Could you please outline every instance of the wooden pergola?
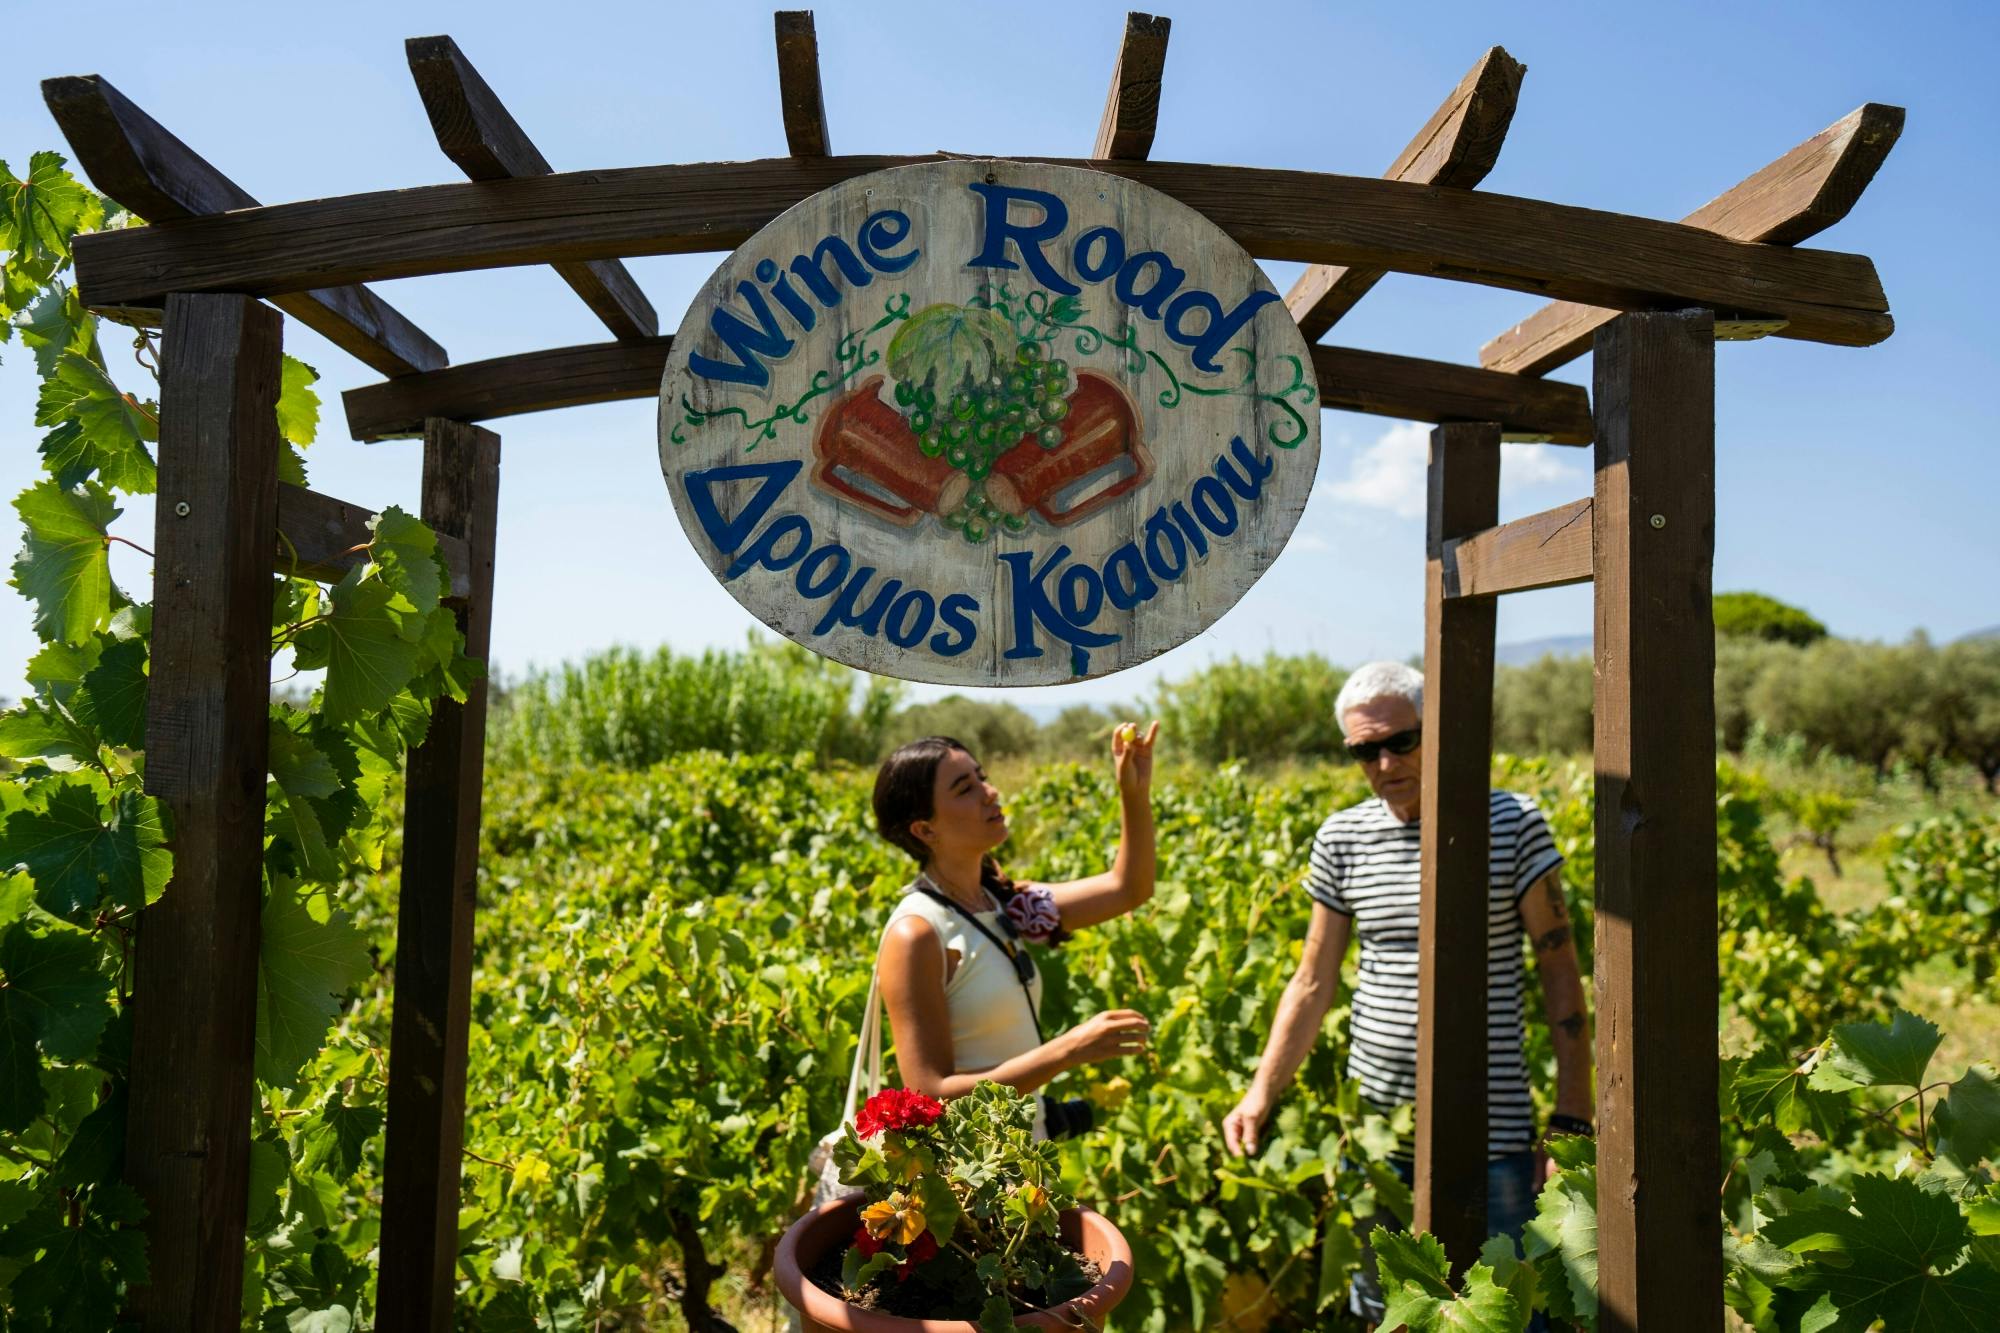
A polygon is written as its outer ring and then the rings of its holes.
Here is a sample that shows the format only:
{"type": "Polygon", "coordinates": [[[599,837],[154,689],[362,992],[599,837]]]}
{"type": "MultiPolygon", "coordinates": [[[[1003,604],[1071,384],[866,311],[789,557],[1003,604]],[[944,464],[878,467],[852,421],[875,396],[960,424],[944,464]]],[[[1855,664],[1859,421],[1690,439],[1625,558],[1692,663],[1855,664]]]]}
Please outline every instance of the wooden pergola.
{"type": "MultiPolygon", "coordinates": [[[[1321,337],[1390,270],[1532,292],[1555,301],[1484,346],[1478,367],[1323,345],[1312,348],[1323,406],[1433,423],[1429,469],[1422,954],[1415,1218],[1463,1265],[1485,1237],[1485,997],[1447,979],[1483,975],[1495,601],[1506,592],[1595,582],[1600,1327],[1719,1331],[1723,1314],[1717,1106],[1713,695],[1714,341],[1771,335],[1859,347],[1884,340],[1894,326],[1867,258],[1793,247],[1847,214],[1899,135],[1902,110],[1869,103],[1676,224],[1476,191],[1503,145],[1524,68],[1497,46],[1482,57],[1380,178],[1149,161],[1169,22],[1131,14],[1091,156],[1066,163],[1139,180],[1201,211],[1257,257],[1311,264],[1286,300],[1309,341],[1321,337]],[[1512,523],[1496,524],[1502,440],[1596,446],[1593,495],[1512,523]],[[1539,376],[1594,349],[1594,393],[1539,376]]],[[[277,482],[281,310],[386,376],[344,396],[355,439],[423,438],[422,517],[438,531],[470,657],[487,655],[501,447],[485,420],[657,393],[670,341],[620,257],[730,250],[795,202],[852,176],[935,158],[832,155],[810,13],[775,16],[787,158],[557,174],[449,37],[411,39],[407,56],[440,146],[470,182],[264,207],[96,75],[48,80],[43,93],[95,186],[153,225],[77,239],[76,282],[89,308],[164,331],[147,788],[173,808],[175,880],[145,918],[138,962],[126,1175],[148,1204],[152,1284],[133,1293],[132,1308],[149,1331],[237,1328],[247,1193],[267,732],[269,575],[277,568],[335,580],[359,558],[371,509],[277,482]],[[451,366],[442,348],[363,284],[369,281],[527,264],[551,264],[604,323],[612,340],[451,366]]],[[[446,1330],[452,1317],[485,713],[483,686],[460,705],[441,700],[426,740],[410,754],[395,976],[378,1301],[382,1330],[446,1330]]]]}

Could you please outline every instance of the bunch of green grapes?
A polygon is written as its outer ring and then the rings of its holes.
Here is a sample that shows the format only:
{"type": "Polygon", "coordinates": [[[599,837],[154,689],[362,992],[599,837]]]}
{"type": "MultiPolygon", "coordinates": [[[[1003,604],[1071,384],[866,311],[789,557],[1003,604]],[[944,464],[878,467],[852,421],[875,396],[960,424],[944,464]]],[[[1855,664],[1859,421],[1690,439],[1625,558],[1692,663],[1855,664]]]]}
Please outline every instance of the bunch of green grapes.
{"type": "Polygon", "coordinates": [[[1031,434],[1043,450],[1058,449],[1066,437],[1062,423],[1070,411],[1068,396],[1075,385],[1067,362],[1047,356],[1041,342],[1024,338],[1015,348],[1012,364],[980,381],[969,374],[946,400],[927,382],[918,386],[899,380],[893,394],[922,452],[929,457],[940,457],[974,482],[961,508],[943,520],[973,543],[982,542],[996,523],[1018,532],[1027,525],[1021,516],[1004,515],[984,497],[983,483],[998,457],[1031,434]]]}

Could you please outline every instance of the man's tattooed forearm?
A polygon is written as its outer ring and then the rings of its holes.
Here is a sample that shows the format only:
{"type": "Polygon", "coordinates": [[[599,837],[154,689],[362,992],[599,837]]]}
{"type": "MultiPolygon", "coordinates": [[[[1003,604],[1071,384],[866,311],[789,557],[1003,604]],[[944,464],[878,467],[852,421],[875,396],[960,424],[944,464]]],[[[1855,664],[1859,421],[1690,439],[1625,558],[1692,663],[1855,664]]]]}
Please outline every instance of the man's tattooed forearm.
{"type": "Polygon", "coordinates": [[[1570,940],[1571,930],[1568,925],[1560,925],[1533,939],[1534,947],[1537,952],[1546,952],[1560,947],[1570,940]]]}
{"type": "Polygon", "coordinates": [[[1573,1013],[1558,1021],[1557,1026],[1573,1038],[1580,1038],[1583,1034],[1585,1027],[1585,1017],[1580,1013],[1573,1013]]]}
{"type": "Polygon", "coordinates": [[[1545,894],[1549,904],[1558,919],[1567,919],[1566,901],[1558,874],[1552,871],[1545,875],[1543,882],[1545,894]]]}

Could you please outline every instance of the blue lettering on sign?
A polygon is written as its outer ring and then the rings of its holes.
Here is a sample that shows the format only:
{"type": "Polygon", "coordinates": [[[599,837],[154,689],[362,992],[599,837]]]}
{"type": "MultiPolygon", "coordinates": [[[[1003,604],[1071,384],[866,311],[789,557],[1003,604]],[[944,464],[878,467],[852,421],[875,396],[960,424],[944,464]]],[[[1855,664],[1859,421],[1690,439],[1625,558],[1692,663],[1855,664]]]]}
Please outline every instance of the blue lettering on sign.
{"type": "MultiPolygon", "coordinates": [[[[1189,349],[1192,365],[1206,373],[1220,373],[1219,355],[1259,311],[1280,299],[1274,291],[1254,290],[1227,310],[1216,294],[1197,288],[1182,289],[1187,273],[1162,251],[1142,251],[1128,255],[1125,239],[1115,227],[1099,226],[1082,233],[1071,246],[1071,267],[1089,282],[1112,278],[1115,297],[1159,323],[1168,339],[1189,349]],[[1190,316],[1202,317],[1190,327],[1190,316]]],[[[1023,262],[1040,284],[1056,295],[1077,295],[1081,289],[1057,270],[1043,250],[1067,230],[1069,209],[1058,195],[1030,188],[972,181],[968,186],[983,202],[981,245],[965,267],[1018,270],[1023,262]],[[1032,218],[1016,216],[1016,204],[1037,212],[1032,218]]]]}
{"type": "MultiPolygon", "coordinates": [[[[853,288],[868,287],[876,273],[893,274],[909,268],[923,253],[918,247],[901,254],[893,252],[911,237],[912,222],[906,213],[886,208],[867,215],[855,235],[860,254],[839,235],[825,236],[808,255],[797,255],[784,270],[768,256],[757,263],[753,272],[800,332],[809,332],[816,326],[818,315],[791,282],[795,277],[826,310],[840,305],[845,293],[828,273],[827,262],[853,288]]],[[[766,362],[782,361],[796,346],[758,285],[741,279],[735,290],[747,310],[741,311],[719,304],[709,314],[709,332],[733,360],[693,352],[689,358],[689,372],[703,378],[766,388],[771,376],[766,362]]]]}

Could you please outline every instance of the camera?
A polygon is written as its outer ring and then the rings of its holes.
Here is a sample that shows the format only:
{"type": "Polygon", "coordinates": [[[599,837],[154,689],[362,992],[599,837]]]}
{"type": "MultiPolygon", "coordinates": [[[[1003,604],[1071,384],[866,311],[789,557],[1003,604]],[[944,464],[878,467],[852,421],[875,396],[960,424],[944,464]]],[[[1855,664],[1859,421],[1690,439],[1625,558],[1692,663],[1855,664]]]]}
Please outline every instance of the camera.
{"type": "Polygon", "coordinates": [[[1094,1108],[1087,1099],[1077,1098],[1060,1101],[1045,1095],[1041,1099],[1049,1139],[1058,1139],[1078,1136],[1090,1130],[1094,1123],[1094,1108]]]}

